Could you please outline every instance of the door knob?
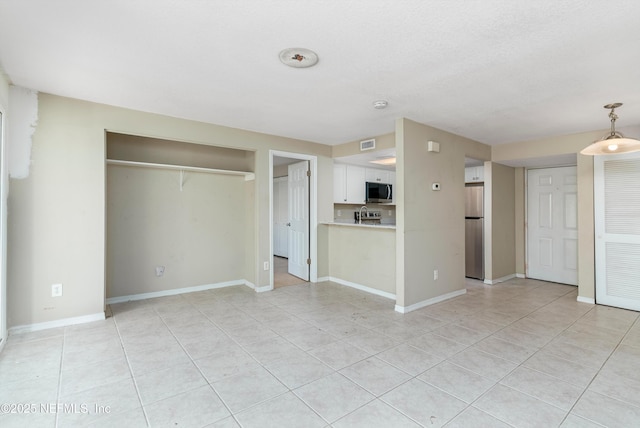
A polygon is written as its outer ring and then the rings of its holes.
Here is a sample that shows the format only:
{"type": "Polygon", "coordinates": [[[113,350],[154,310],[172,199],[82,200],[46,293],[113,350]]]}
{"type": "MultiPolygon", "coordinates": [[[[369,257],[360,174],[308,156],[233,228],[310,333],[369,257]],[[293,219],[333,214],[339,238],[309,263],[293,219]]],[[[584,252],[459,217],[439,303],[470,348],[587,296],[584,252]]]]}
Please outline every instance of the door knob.
{"type": "Polygon", "coordinates": [[[291,226],[291,223],[289,222],[285,225],[290,226],[291,226]]]}

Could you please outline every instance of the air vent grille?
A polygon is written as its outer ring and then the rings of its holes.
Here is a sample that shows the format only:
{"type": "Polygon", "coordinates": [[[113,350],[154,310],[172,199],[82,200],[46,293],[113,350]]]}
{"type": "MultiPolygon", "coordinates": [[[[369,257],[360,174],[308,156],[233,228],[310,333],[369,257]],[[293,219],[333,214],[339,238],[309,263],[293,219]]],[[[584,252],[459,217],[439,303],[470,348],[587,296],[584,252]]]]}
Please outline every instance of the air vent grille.
{"type": "Polygon", "coordinates": [[[368,139],[370,140],[365,140],[360,142],[360,150],[363,151],[375,149],[375,139],[368,139]]]}

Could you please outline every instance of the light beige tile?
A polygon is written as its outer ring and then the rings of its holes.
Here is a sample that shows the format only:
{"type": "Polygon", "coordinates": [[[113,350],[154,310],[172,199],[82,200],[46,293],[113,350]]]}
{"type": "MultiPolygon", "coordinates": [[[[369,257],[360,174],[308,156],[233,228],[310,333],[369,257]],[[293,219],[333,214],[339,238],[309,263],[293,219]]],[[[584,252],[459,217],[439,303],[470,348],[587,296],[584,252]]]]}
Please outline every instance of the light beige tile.
{"type": "Polygon", "coordinates": [[[58,428],[82,426],[91,423],[95,423],[110,419],[117,414],[123,413],[141,406],[132,378],[105,384],[73,394],[61,397],[59,401],[58,420],[58,428]]]}
{"type": "Polygon", "coordinates": [[[244,349],[263,365],[295,354],[304,355],[302,350],[281,337],[276,337],[252,343],[244,346],[244,349]]]}
{"type": "Polygon", "coordinates": [[[475,344],[471,348],[480,350],[517,364],[521,363],[527,359],[536,352],[536,349],[527,348],[493,336],[485,339],[475,344]]]}
{"type": "Polygon", "coordinates": [[[596,368],[600,368],[612,353],[613,349],[600,349],[593,347],[581,347],[565,341],[563,337],[557,337],[543,348],[544,351],[565,359],[569,360],[581,365],[596,368]]]}
{"type": "Polygon", "coordinates": [[[447,428],[477,428],[481,427],[494,428],[510,428],[511,426],[472,406],[467,408],[446,425],[447,428]]]}
{"type": "Polygon", "coordinates": [[[379,396],[410,379],[411,376],[383,361],[374,357],[372,357],[340,370],[341,375],[342,374],[374,395],[379,396]]]}
{"type": "Polygon", "coordinates": [[[126,352],[129,363],[132,371],[135,376],[150,372],[165,369],[180,364],[186,363],[190,361],[189,357],[178,343],[174,342],[170,342],[165,345],[160,344],[148,348],[144,351],[126,352]]]}
{"type": "Polygon", "coordinates": [[[585,388],[597,373],[597,369],[593,367],[586,367],[561,358],[544,351],[539,351],[522,365],[522,366],[542,372],[579,387],[585,388]]]}
{"type": "Polygon", "coordinates": [[[321,361],[335,370],[339,370],[350,365],[367,358],[371,355],[369,352],[345,342],[335,342],[312,350],[309,352],[321,361]]]}
{"type": "Polygon", "coordinates": [[[317,327],[313,326],[283,334],[284,337],[298,347],[306,351],[335,342],[339,340],[338,338],[328,333],[317,327]]]}
{"type": "Polygon", "coordinates": [[[448,394],[417,379],[413,379],[397,388],[382,396],[380,399],[405,415],[424,426],[435,427],[441,427],[467,407],[467,404],[448,394]]]}
{"type": "Polygon", "coordinates": [[[509,326],[497,332],[492,336],[518,345],[527,348],[541,348],[551,340],[551,337],[542,337],[532,333],[510,326],[509,326]]]}
{"type": "Polygon", "coordinates": [[[4,428],[22,428],[29,427],[56,428],[56,416],[55,412],[44,413],[46,412],[41,412],[39,413],[20,413],[0,414],[0,425],[4,428]]]}
{"type": "Polygon", "coordinates": [[[476,349],[467,349],[450,358],[449,361],[491,380],[497,381],[501,379],[513,370],[517,365],[509,361],[476,349]]]}
{"type": "Polygon", "coordinates": [[[145,406],[145,411],[152,427],[199,426],[203,426],[220,420],[229,416],[230,414],[210,386],[207,385],[145,406]]]}
{"type": "Polygon", "coordinates": [[[474,401],[493,386],[495,382],[454,364],[445,361],[421,374],[418,379],[430,384],[463,401],[470,403],[474,401]]]}
{"type": "Polygon", "coordinates": [[[322,427],[326,426],[326,422],[306,405],[296,396],[290,392],[257,405],[239,413],[235,416],[243,428],[275,428],[322,427]]]}
{"type": "Polygon", "coordinates": [[[475,407],[502,421],[517,427],[552,427],[560,425],[564,418],[567,412],[520,392],[505,386],[498,384],[474,403],[475,407]]]}
{"type": "Polygon", "coordinates": [[[589,390],[587,390],[578,401],[574,407],[571,413],[607,427],[628,427],[637,426],[640,419],[640,408],[589,390]]]}
{"type": "Polygon", "coordinates": [[[372,354],[382,352],[395,346],[401,343],[401,341],[397,339],[372,331],[368,331],[364,333],[359,333],[349,336],[347,341],[351,344],[356,346],[372,354]]]}
{"type": "Polygon", "coordinates": [[[235,347],[194,361],[198,367],[210,383],[218,381],[222,379],[252,370],[261,366],[250,355],[240,348],[236,346],[235,347]]]}
{"type": "Polygon", "coordinates": [[[234,376],[225,378],[211,384],[225,404],[234,414],[251,406],[279,395],[289,390],[264,368],[259,367],[250,371],[244,372],[234,376]]]}
{"type": "Polygon", "coordinates": [[[379,358],[409,374],[415,376],[425,371],[443,361],[444,357],[428,353],[410,345],[406,344],[402,344],[376,355],[379,358]]]}
{"type": "Polygon", "coordinates": [[[113,359],[89,364],[67,370],[63,370],[61,376],[61,383],[60,394],[62,398],[76,393],[110,383],[131,378],[131,374],[127,360],[123,357],[113,359]]]}
{"type": "Polygon", "coordinates": [[[598,374],[589,386],[589,390],[613,398],[626,402],[635,406],[640,407],[640,381],[636,380],[627,376],[623,377],[618,375],[606,368],[598,374]]]}
{"type": "Polygon", "coordinates": [[[103,416],[91,421],[87,426],[91,428],[110,428],[114,427],[123,428],[132,428],[147,427],[147,422],[142,407],[138,407],[121,413],[107,413],[103,416]]]}
{"type": "Polygon", "coordinates": [[[580,417],[573,414],[569,414],[560,426],[560,428],[601,428],[604,426],[588,420],[580,417]]]}
{"type": "Polygon", "coordinates": [[[427,334],[411,339],[407,343],[426,352],[442,356],[446,358],[458,353],[459,352],[468,347],[468,345],[462,344],[432,333],[427,333],[427,334]]]}
{"type": "Polygon", "coordinates": [[[328,375],[334,373],[334,370],[317,359],[309,355],[296,355],[293,357],[275,361],[267,364],[266,367],[271,373],[290,389],[294,389],[328,375]]]}
{"type": "Polygon", "coordinates": [[[142,404],[146,405],[208,384],[206,380],[192,362],[187,362],[162,370],[152,372],[141,375],[135,378],[136,383],[142,404]]]}
{"type": "Polygon", "coordinates": [[[547,403],[568,411],[570,410],[582,393],[584,389],[560,380],[556,378],[534,370],[529,369],[525,367],[519,367],[500,382],[502,384],[510,387],[547,403]]]}
{"type": "Polygon", "coordinates": [[[233,416],[230,416],[212,424],[206,426],[205,428],[240,428],[240,426],[236,421],[233,416]]]}
{"type": "Polygon", "coordinates": [[[335,428],[387,428],[391,427],[398,428],[419,428],[420,426],[404,415],[378,399],[376,399],[335,422],[331,426],[335,428]]]}
{"type": "Polygon", "coordinates": [[[292,391],[316,412],[330,424],[365,404],[374,399],[375,397],[354,383],[338,373],[330,375],[292,391]]]}
{"type": "Polygon", "coordinates": [[[455,324],[450,324],[431,331],[436,334],[466,345],[471,345],[485,338],[489,334],[474,330],[455,324]]]}

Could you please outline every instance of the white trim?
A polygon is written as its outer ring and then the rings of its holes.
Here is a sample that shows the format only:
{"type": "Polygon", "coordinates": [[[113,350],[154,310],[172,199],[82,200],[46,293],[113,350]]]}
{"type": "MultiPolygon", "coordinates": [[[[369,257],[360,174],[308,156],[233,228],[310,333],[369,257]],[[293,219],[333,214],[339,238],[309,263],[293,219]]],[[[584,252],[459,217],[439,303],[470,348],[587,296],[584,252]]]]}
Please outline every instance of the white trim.
{"type": "Polygon", "coordinates": [[[595,300],[594,298],[590,298],[579,296],[577,296],[577,301],[583,303],[591,304],[595,304],[595,300]]]}
{"type": "Polygon", "coordinates": [[[525,279],[526,277],[526,275],[524,274],[516,273],[516,278],[525,279]]]}
{"type": "Polygon", "coordinates": [[[316,282],[326,282],[331,280],[331,277],[329,276],[324,276],[322,277],[318,277],[316,280],[316,282]]]}
{"type": "Polygon", "coordinates": [[[102,312],[93,314],[75,317],[67,318],[51,321],[39,323],[11,327],[9,330],[9,335],[25,333],[54,328],[67,326],[86,323],[95,321],[106,320],[105,313],[102,312]]]}
{"type": "Polygon", "coordinates": [[[214,174],[218,174],[239,176],[243,176],[246,181],[250,181],[255,179],[255,174],[251,172],[231,170],[227,170],[178,165],[131,161],[110,159],[106,159],[107,165],[127,166],[136,167],[159,169],[173,170],[194,172],[214,174]]]}
{"type": "Polygon", "coordinates": [[[265,292],[270,291],[272,291],[274,288],[272,286],[268,285],[266,286],[256,287],[254,288],[257,293],[265,292]]]}
{"type": "Polygon", "coordinates": [[[491,280],[492,279],[486,279],[485,278],[484,283],[488,285],[491,285],[499,283],[504,282],[511,279],[516,278],[517,274],[509,274],[511,275],[503,276],[503,277],[491,280]]]}
{"type": "Polygon", "coordinates": [[[186,293],[196,292],[239,285],[245,285],[251,288],[256,288],[253,284],[245,280],[235,280],[223,282],[182,288],[165,290],[153,292],[143,293],[125,296],[112,297],[106,299],[106,304],[112,304],[130,301],[142,300],[152,298],[162,297],[186,293]]]}
{"type": "Polygon", "coordinates": [[[333,277],[328,277],[328,280],[336,283],[363,291],[376,295],[390,299],[396,300],[396,295],[392,293],[387,292],[360,284],[344,280],[339,278],[333,277]]]}
{"type": "Polygon", "coordinates": [[[404,306],[395,305],[395,311],[401,313],[406,313],[414,311],[422,308],[428,306],[465,294],[468,291],[464,288],[459,290],[441,295],[430,299],[425,300],[409,306],[404,306]]]}

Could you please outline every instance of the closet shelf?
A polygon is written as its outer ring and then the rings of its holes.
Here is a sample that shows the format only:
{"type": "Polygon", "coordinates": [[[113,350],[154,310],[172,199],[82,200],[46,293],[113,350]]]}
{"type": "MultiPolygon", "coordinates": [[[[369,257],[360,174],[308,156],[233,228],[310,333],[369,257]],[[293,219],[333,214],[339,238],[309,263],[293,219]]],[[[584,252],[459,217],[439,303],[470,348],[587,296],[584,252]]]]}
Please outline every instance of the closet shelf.
{"type": "Polygon", "coordinates": [[[178,165],[143,162],[107,159],[106,163],[110,165],[114,165],[138,167],[147,168],[162,169],[175,170],[183,172],[195,172],[215,174],[219,174],[240,176],[244,176],[245,181],[250,181],[255,179],[255,174],[252,172],[218,169],[197,167],[178,165]]]}

